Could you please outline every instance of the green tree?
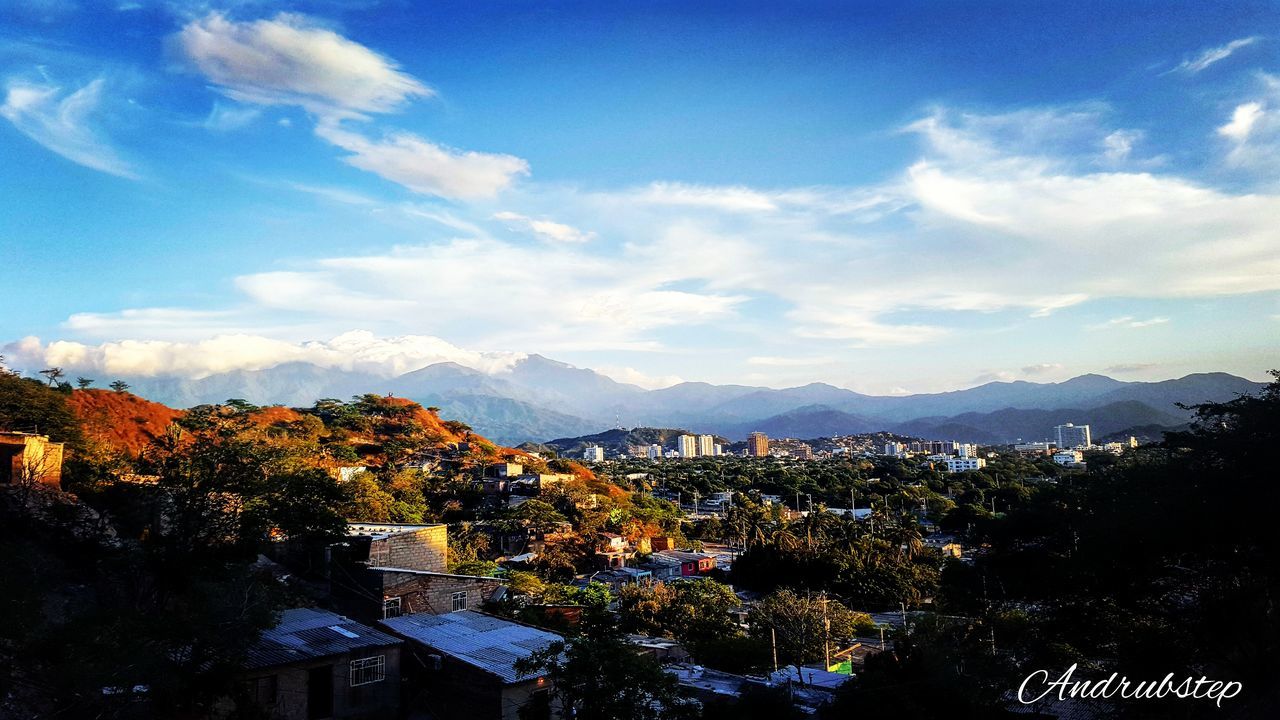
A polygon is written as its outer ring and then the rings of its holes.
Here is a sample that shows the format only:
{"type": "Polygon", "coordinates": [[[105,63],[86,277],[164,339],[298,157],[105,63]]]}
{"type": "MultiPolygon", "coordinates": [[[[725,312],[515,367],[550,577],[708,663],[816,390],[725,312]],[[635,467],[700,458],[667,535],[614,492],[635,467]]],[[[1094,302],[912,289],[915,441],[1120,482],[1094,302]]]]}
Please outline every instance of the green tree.
{"type": "Polygon", "coordinates": [[[665,671],[654,658],[639,654],[614,628],[600,627],[590,634],[565,642],[558,642],[516,663],[517,671],[527,675],[544,674],[553,684],[553,692],[560,702],[560,717],[578,720],[682,720],[696,717],[695,707],[681,696],[676,679],[665,671]]]}
{"type": "Polygon", "coordinates": [[[131,386],[127,383],[121,380],[115,380],[108,385],[114,391],[118,393],[125,393],[131,386]]]}

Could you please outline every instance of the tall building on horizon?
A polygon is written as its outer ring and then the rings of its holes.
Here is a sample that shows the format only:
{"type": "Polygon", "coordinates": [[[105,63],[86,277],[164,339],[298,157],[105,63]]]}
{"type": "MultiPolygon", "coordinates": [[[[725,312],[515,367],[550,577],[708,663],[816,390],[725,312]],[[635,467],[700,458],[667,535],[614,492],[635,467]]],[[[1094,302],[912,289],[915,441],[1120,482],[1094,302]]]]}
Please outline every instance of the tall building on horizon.
{"type": "Polygon", "coordinates": [[[715,448],[715,438],[711,435],[699,435],[697,439],[697,448],[699,456],[714,456],[717,454],[715,448]]]}
{"type": "Polygon", "coordinates": [[[767,435],[761,432],[753,432],[748,435],[747,442],[748,455],[756,457],[763,457],[769,455],[769,443],[767,435]]]}
{"type": "Polygon", "coordinates": [[[692,458],[698,456],[698,437],[691,435],[679,435],[677,446],[680,457],[685,458],[692,458]]]}
{"type": "Polygon", "coordinates": [[[1071,449],[1079,447],[1088,447],[1092,445],[1089,425],[1076,425],[1072,423],[1067,423],[1055,427],[1056,444],[1059,449],[1071,449]]]}

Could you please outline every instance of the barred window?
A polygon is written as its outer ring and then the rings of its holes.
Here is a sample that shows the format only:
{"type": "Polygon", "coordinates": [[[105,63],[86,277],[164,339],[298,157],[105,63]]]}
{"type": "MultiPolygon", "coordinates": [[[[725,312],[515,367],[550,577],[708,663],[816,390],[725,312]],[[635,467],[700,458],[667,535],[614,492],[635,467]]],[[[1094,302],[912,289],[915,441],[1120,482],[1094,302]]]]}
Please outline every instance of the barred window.
{"type": "Polygon", "coordinates": [[[401,597],[384,599],[384,604],[383,619],[399,617],[402,615],[401,597]]]}
{"type": "Polygon", "coordinates": [[[466,610],[467,608],[467,592],[456,592],[452,594],[452,609],[454,612],[466,610]]]}
{"type": "Polygon", "coordinates": [[[350,685],[354,687],[383,681],[385,677],[385,655],[352,660],[350,664],[350,685]]]}
{"type": "Polygon", "coordinates": [[[270,675],[247,680],[244,684],[246,693],[254,703],[260,706],[269,706],[275,704],[277,697],[277,675],[270,675]]]}

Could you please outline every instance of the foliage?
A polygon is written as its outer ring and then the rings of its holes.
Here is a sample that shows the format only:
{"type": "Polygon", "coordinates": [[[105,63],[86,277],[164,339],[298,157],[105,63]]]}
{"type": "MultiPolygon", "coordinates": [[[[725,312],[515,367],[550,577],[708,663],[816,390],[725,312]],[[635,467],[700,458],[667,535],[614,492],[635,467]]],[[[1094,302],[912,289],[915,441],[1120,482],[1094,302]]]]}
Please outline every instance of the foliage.
{"type": "Polygon", "coordinates": [[[516,663],[516,670],[527,675],[544,674],[551,680],[562,708],[560,717],[578,720],[681,720],[696,717],[694,707],[681,696],[675,677],[665,672],[655,659],[637,653],[616,628],[606,624],[593,627],[590,632],[567,642],[553,643],[550,647],[516,663]]]}
{"type": "Polygon", "coordinates": [[[0,372],[0,430],[35,432],[47,435],[52,441],[76,443],[83,438],[77,418],[67,403],[67,395],[35,379],[25,378],[6,372],[0,372]]]}
{"type": "Polygon", "coordinates": [[[765,598],[750,610],[748,620],[752,635],[759,640],[772,642],[775,637],[780,661],[786,664],[805,664],[824,661],[828,652],[843,648],[855,634],[858,624],[865,621],[866,616],[851,611],[842,604],[823,595],[813,596],[801,596],[790,590],[783,589],[765,598]]]}
{"type": "Polygon", "coordinates": [[[740,631],[730,616],[729,612],[741,605],[740,601],[729,586],[707,578],[695,578],[673,582],[623,586],[619,594],[619,610],[623,627],[630,632],[653,635],[671,636],[685,644],[737,635],[740,631]]]}

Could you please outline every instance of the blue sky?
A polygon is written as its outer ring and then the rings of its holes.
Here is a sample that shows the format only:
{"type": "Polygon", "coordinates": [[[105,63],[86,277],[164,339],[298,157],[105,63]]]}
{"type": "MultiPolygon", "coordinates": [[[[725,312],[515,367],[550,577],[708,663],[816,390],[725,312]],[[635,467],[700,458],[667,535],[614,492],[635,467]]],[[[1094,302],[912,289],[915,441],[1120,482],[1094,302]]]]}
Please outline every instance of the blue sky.
{"type": "Polygon", "coordinates": [[[0,7],[0,242],[6,260],[0,345],[12,366],[60,365],[96,376],[209,373],[299,360],[392,373],[447,359],[498,373],[523,353],[538,353],[653,387],[684,379],[786,386],[818,380],[873,393],[948,390],[994,379],[1058,380],[1088,371],[1145,380],[1218,369],[1261,378],[1280,347],[1280,14],[1277,3],[488,3],[19,0],[0,7]]]}

